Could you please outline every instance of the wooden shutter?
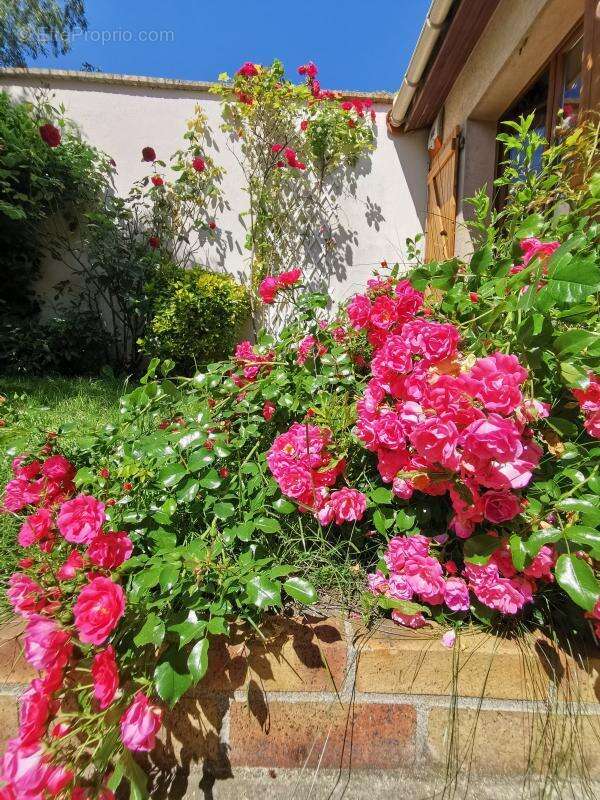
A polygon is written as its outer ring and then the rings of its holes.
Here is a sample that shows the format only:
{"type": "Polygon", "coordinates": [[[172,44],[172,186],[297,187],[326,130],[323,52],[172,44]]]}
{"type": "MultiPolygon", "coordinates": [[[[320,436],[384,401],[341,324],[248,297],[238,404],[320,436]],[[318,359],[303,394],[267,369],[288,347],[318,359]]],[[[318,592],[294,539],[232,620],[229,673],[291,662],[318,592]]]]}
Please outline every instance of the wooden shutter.
{"type": "Polygon", "coordinates": [[[458,161],[460,129],[457,125],[450,137],[444,142],[439,150],[431,159],[427,182],[428,196],[427,207],[425,261],[427,262],[452,258],[454,254],[456,225],[458,161]]]}
{"type": "Polygon", "coordinates": [[[583,64],[583,72],[581,106],[583,110],[600,111],[600,0],[586,0],[584,19],[583,64]]]}

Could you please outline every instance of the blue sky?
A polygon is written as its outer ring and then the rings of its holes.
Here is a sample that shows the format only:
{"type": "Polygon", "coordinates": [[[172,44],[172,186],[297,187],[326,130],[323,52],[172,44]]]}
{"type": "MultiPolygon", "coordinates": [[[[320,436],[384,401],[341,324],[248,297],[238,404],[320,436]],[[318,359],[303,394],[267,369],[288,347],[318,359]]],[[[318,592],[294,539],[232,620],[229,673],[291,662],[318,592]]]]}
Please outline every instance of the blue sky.
{"type": "Polygon", "coordinates": [[[41,58],[30,65],[79,70],[85,61],[106,72],[168,77],[196,80],[215,80],[222,70],[232,74],[245,59],[265,64],[278,56],[291,73],[300,64],[310,59],[317,63],[323,88],[373,91],[379,89],[394,91],[398,88],[431,0],[305,0],[301,3],[288,4],[273,0],[228,0],[87,0],[88,33],[75,32],[72,49],[66,56],[41,58]]]}

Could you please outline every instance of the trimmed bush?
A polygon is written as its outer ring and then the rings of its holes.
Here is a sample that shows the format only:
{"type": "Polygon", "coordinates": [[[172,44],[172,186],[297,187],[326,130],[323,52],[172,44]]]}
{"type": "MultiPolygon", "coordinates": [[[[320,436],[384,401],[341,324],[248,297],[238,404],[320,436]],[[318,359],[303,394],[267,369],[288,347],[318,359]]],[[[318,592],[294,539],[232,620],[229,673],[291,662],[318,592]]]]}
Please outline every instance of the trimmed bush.
{"type": "Polygon", "coordinates": [[[203,268],[195,267],[180,274],[167,290],[160,294],[155,306],[155,312],[141,346],[148,355],[173,360],[180,371],[190,372],[198,365],[206,364],[225,357],[230,351],[249,315],[249,300],[247,291],[230,276],[217,274],[203,268]]]}

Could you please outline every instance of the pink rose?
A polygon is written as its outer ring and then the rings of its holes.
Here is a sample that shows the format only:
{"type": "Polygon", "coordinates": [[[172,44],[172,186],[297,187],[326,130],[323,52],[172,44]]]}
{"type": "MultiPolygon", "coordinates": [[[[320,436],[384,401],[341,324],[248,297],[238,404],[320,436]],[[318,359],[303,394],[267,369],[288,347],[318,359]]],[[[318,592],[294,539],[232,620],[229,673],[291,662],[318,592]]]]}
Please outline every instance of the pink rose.
{"type": "Polygon", "coordinates": [[[591,372],[588,377],[590,381],[585,389],[573,389],[572,392],[578,401],[582,410],[589,413],[595,413],[600,411],[600,378],[591,372]]]}
{"type": "Polygon", "coordinates": [[[97,645],[103,644],[116,627],[125,610],[125,597],[122,587],[105,577],[96,577],[82,589],[73,607],[75,622],[81,641],[97,645]]]}
{"type": "Polygon", "coordinates": [[[457,469],[459,462],[456,450],[459,435],[457,427],[451,419],[440,416],[428,419],[416,425],[410,435],[410,440],[420,456],[426,459],[429,464],[439,464],[450,469],[457,469]]]}
{"type": "Polygon", "coordinates": [[[16,512],[20,511],[28,505],[36,505],[40,502],[42,489],[42,481],[31,482],[23,476],[18,476],[8,482],[5,488],[4,509],[11,512],[16,512]]]}
{"type": "Polygon", "coordinates": [[[465,451],[479,459],[486,461],[494,460],[502,463],[509,462],[519,457],[523,451],[523,447],[519,430],[513,422],[493,413],[486,419],[478,420],[470,424],[465,430],[462,437],[462,443],[465,451]]]}
{"type": "Polygon", "coordinates": [[[21,573],[14,573],[9,580],[9,587],[7,591],[7,596],[15,612],[26,618],[38,613],[43,609],[46,604],[46,600],[44,591],[40,585],[26,575],[21,573]]]}
{"type": "Polygon", "coordinates": [[[529,237],[524,239],[520,243],[520,247],[523,254],[523,263],[526,267],[532,259],[537,257],[544,258],[553,254],[560,245],[560,241],[542,242],[535,237],[529,237]]]}
{"type": "Polygon", "coordinates": [[[264,419],[268,422],[272,418],[276,411],[276,406],[270,401],[266,401],[263,406],[262,413],[264,419]]]}
{"type": "Polygon", "coordinates": [[[459,332],[453,325],[446,323],[429,322],[422,319],[416,319],[405,324],[402,328],[401,335],[414,355],[419,355],[428,362],[435,363],[454,357],[460,338],[459,332]]]}
{"type": "Polygon", "coordinates": [[[62,565],[58,571],[57,574],[58,579],[62,581],[71,580],[76,576],[77,572],[81,570],[84,566],[84,560],[80,552],[74,549],[71,552],[66,560],[62,565]]]}
{"type": "Polygon", "coordinates": [[[414,592],[423,600],[433,605],[437,605],[442,603],[444,596],[445,583],[442,577],[442,567],[435,557],[415,555],[410,557],[404,565],[404,574],[414,592]]]}
{"type": "Polygon", "coordinates": [[[46,785],[47,767],[42,750],[38,744],[24,745],[17,737],[8,741],[2,764],[1,775],[2,779],[8,782],[15,794],[15,798],[37,800],[42,797],[42,793],[46,785]]]}
{"type": "Polygon", "coordinates": [[[74,772],[64,765],[49,765],[46,777],[46,788],[49,795],[54,797],[60,794],[74,779],[74,772]]]}
{"type": "Polygon", "coordinates": [[[345,487],[341,489],[333,492],[324,508],[318,513],[318,517],[322,524],[328,524],[333,521],[340,526],[345,522],[351,522],[360,520],[366,511],[367,500],[365,495],[359,491],[355,489],[345,487]]]}
{"type": "Polygon", "coordinates": [[[367,574],[367,583],[370,593],[377,595],[386,593],[388,588],[388,580],[379,569],[375,573],[367,574]]]}
{"type": "Polygon", "coordinates": [[[46,724],[50,711],[50,699],[41,680],[35,678],[31,683],[29,689],[22,695],[19,705],[19,734],[22,745],[29,745],[38,743],[46,731],[46,724]]]}
{"type": "Polygon", "coordinates": [[[42,466],[41,471],[46,477],[59,482],[69,482],[73,480],[76,472],[75,468],[63,455],[54,455],[47,459],[42,466]]]}
{"type": "Polygon", "coordinates": [[[292,270],[285,272],[279,274],[276,279],[280,286],[285,287],[289,287],[294,285],[300,280],[301,276],[301,270],[297,268],[292,270]]]}
{"type": "Polygon", "coordinates": [[[446,579],[444,590],[444,603],[453,611],[468,611],[470,606],[469,591],[465,582],[462,578],[454,577],[446,579]]]}
{"type": "Polygon", "coordinates": [[[272,304],[275,300],[276,295],[279,288],[279,284],[276,278],[272,276],[268,276],[259,284],[258,292],[264,304],[272,304]]]}
{"type": "Polygon", "coordinates": [[[390,410],[373,422],[373,426],[377,439],[378,443],[391,450],[404,449],[406,444],[406,437],[404,427],[398,414],[390,410]]]}
{"type": "Polygon", "coordinates": [[[93,692],[101,710],[105,709],[112,703],[119,686],[119,676],[113,647],[110,644],[106,649],[96,654],[93,660],[91,670],[94,687],[93,692]]]}
{"type": "Polygon", "coordinates": [[[245,77],[250,78],[258,75],[258,70],[255,64],[247,61],[243,63],[241,67],[238,69],[237,74],[241,75],[245,77]]]}
{"type": "Polygon", "coordinates": [[[521,505],[518,498],[510,492],[504,491],[488,491],[482,495],[483,508],[483,512],[486,519],[494,524],[499,524],[511,520],[521,512],[521,505]]]}
{"type": "Polygon", "coordinates": [[[162,710],[158,707],[150,704],[149,699],[142,693],[138,691],[133,701],[121,718],[121,740],[128,749],[134,751],[151,751],[155,745],[155,737],[161,725],[162,719],[162,710]]]}
{"type": "Polygon", "coordinates": [[[34,460],[26,464],[22,463],[27,459],[27,455],[21,455],[14,458],[12,464],[12,468],[13,474],[17,477],[23,477],[32,480],[39,475],[41,468],[41,464],[38,460],[34,460]]]}
{"type": "Polygon", "coordinates": [[[21,547],[28,547],[35,543],[48,537],[52,527],[52,517],[49,510],[42,508],[30,515],[25,521],[21,527],[18,536],[18,542],[21,547]]]}
{"type": "Polygon", "coordinates": [[[401,572],[404,568],[407,559],[413,558],[416,556],[428,557],[430,543],[428,538],[419,534],[414,536],[397,536],[391,539],[388,545],[384,558],[387,565],[391,572],[401,572]]]}
{"type": "Polygon", "coordinates": [[[63,503],[59,511],[57,519],[57,527],[67,541],[78,544],[89,543],[99,532],[105,521],[104,504],[93,497],[88,495],[81,494],[76,497],[63,503]]]}
{"type": "Polygon", "coordinates": [[[37,670],[59,670],[66,665],[71,655],[72,647],[70,636],[67,631],[59,627],[55,620],[37,615],[32,615],[29,620],[25,633],[24,642],[24,649],[26,660],[37,670]]]}
{"type": "Polygon", "coordinates": [[[413,486],[410,481],[397,477],[392,480],[392,492],[398,497],[405,500],[409,500],[412,496],[414,492],[413,486]]]}
{"type": "Polygon", "coordinates": [[[385,331],[390,329],[398,319],[396,304],[392,299],[385,295],[381,295],[375,299],[372,305],[369,318],[371,323],[374,327],[385,331]]]}
{"type": "Polygon", "coordinates": [[[537,579],[554,580],[552,570],[556,562],[557,558],[556,552],[552,546],[544,545],[532,561],[530,565],[523,570],[525,576],[532,578],[537,579]]]}
{"type": "Polygon", "coordinates": [[[92,540],[87,550],[87,555],[92,563],[103,568],[113,570],[129,559],[133,550],[133,545],[129,537],[126,532],[109,532],[107,533],[101,533],[92,540]]]}
{"type": "Polygon", "coordinates": [[[357,294],[352,299],[347,308],[348,316],[353,327],[358,330],[364,328],[367,324],[369,320],[371,309],[371,303],[368,297],[364,295],[357,294]]]}
{"type": "Polygon", "coordinates": [[[393,609],[391,615],[392,620],[401,626],[413,629],[418,629],[424,627],[427,623],[422,613],[418,613],[411,615],[401,613],[398,609],[393,609]]]}
{"type": "Polygon", "coordinates": [[[384,593],[391,598],[401,600],[411,600],[413,596],[413,590],[407,578],[401,574],[392,574],[388,581],[387,591],[384,593]]]}

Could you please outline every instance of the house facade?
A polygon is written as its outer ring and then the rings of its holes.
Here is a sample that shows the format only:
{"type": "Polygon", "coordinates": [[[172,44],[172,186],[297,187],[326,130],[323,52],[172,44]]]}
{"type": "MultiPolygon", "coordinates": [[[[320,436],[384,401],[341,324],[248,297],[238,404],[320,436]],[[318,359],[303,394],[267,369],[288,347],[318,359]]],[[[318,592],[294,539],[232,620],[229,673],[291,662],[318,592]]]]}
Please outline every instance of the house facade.
{"type": "Polygon", "coordinates": [[[390,135],[400,138],[421,129],[428,132],[429,169],[427,178],[426,261],[470,254],[473,245],[465,221],[469,219],[470,207],[465,201],[484,185],[493,199],[493,183],[503,156],[495,140],[503,121],[534,113],[534,127],[551,142],[585,113],[600,110],[600,2],[596,0],[433,0],[402,85],[387,116],[390,135]]]}

